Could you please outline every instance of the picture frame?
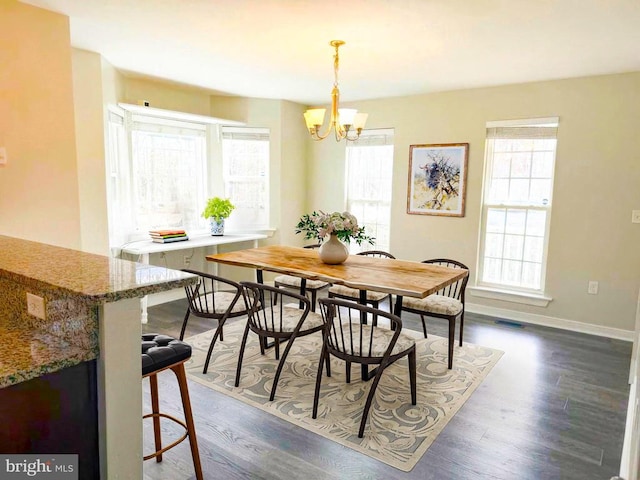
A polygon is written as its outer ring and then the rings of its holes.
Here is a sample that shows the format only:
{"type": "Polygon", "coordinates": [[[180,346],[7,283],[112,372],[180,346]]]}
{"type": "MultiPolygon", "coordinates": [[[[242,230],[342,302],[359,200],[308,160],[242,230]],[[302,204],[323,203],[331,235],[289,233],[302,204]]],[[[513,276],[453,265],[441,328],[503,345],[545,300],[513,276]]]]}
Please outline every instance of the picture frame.
{"type": "Polygon", "coordinates": [[[449,144],[430,144],[410,145],[408,178],[407,209],[407,214],[430,215],[464,217],[465,213],[466,180],[467,174],[469,143],[451,143],[449,144]]]}

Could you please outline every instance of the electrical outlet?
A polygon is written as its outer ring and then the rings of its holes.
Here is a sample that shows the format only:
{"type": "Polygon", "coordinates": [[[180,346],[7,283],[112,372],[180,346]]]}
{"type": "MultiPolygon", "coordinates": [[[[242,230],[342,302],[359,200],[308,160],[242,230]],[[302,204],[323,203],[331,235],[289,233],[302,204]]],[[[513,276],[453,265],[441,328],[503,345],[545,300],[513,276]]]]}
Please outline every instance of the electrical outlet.
{"type": "Polygon", "coordinates": [[[190,261],[191,257],[189,256],[184,256],[183,262],[185,267],[190,265],[190,261]]]}
{"type": "Polygon", "coordinates": [[[0,147],[0,165],[6,165],[8,160],[7,161],[7,156],[6,147],[2,146],[4,147],[0,147]]]}
{"type": "Polygon", "coordinates": [[[44,298],[27,292],[27,309],[28,313],[36,317],[44,320],[46,319],[44,298]]]}
{"type": "Polygon", "coordinates": [[[598,291],[599,285],[597,281],[589,281],[588,286],[588,294],[594,294],[592,295],[598,294],[598,291]]]}
{"type": "Polygon", "coordinates": [[[632,210],[632,223],[640,223],[640,210],[632,210]]]}

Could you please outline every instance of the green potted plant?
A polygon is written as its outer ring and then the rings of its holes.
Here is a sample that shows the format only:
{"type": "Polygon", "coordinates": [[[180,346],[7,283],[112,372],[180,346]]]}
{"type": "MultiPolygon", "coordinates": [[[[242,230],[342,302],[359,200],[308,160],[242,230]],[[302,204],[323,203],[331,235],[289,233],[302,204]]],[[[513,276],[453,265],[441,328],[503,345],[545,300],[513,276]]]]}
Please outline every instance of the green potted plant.
{"type": "Polygon", "coordinates": [[[206,206],[202,213],[203,218],[209,219],[211,228],[211,235],[216,236],[224,235],[224,220],[231,214],[235,207],[229,199],[224,199],[220,197],[214,197],[209,199],[208,200],[206,206]]]}

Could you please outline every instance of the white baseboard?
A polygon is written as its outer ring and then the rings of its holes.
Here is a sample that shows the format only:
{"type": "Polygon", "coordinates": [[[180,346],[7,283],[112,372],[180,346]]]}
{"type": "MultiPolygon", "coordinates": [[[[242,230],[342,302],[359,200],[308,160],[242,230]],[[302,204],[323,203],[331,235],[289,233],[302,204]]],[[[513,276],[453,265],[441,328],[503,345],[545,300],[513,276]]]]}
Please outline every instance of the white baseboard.
{"type": "Polygon", "coordinates": [[[514,321],[556,328],[588,334],[629,341],[633,341],[634,333],[633,331],[601,326],[565,319],[505,309],[465,302],[465,310],[468,312],[482,314],[514,321]]]}

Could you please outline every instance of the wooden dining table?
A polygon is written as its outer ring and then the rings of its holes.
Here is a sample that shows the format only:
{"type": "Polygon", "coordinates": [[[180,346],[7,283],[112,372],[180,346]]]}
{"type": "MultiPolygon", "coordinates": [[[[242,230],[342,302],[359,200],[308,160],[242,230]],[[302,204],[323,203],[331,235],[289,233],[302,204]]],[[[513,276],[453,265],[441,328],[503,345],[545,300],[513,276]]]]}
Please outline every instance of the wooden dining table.
{"type": "Polygon", "coordinates": [[[360,303],[365,304],[367,290],[382,292],[395,295],[394,315],[400,316],[404,296],[424,298],[461,279],[468,275],[468,270],[452,268],[412,261],[356,255],[350,255],[345,262],[337,265],[326,264],[321,261],[316,250],[280,245],[266,246],[210,255],[206,256],[207,261],[255,269],[258,282],[263,283],[263,271],[268,271],[301,277],[301,294],[304,294],[306,280],[320,280],[336,285],[342,285],[360,290],[360,303]]]}

